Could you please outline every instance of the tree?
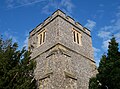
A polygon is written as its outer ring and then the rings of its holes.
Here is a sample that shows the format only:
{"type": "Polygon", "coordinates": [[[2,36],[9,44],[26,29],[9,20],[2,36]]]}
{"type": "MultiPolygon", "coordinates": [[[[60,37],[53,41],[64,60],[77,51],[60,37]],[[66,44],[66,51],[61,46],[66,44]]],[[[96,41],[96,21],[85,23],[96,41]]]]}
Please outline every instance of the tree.
{"type": "Polygon", "coordinates": [[[36,65],[35,61],[30,58],[30,52],[24,49],[26,48],[24,46],[21,51],[17,49],[19,48],[18,47],[17,43],[13,43],[12,45],[12,41],[11,39],[7,40],[4,41],[1,37],[0,40],[0,89],[35,89],[36,87],[36,80],[34,78],[34,73],[33,75],[34,69],[36,65]]]}
{"type": "Polygon", "coordinates": [[[100,89],[100,85],[99,82],[96,77],[94,77],[90,79],[89,84],[89,89],[100,89]]]}
{"type": "Polygon", "coordinates": [[[95,78],[96,80],[95,82],[94,80],[90,79],[90,84],[91,86],[92,81],[95,85],[90,87],[93,87],[89,89],[93,89],[119,89],[120,87],[120,81],[119,83],[120,77],[120,54],[118,44],[116,41],[115,37],[112,37],[112,38],[109,43],[108,50],[108,51],[107,55],[104,54],[101,59],[99,65],[98,69],[98,73],[95,78]],[[98,87],[99,85],[97,84],[96,84],[96,81],[100,81],[99,82],[100,86],[99,88],[98,87]],[[92,88],[96,85],[97,87],[97,88],[92,88]]]}
{"type": "Polygon", "coordinates": [[[108,49],[107,58],[111,61],[115,61],[119,59],[119,53],[118,49],[119,51],[118,44],[115,39],[115,37],[112,37],[111,41],[109,43],[108,49]]]}
{"type": "MultiPolygon", "coordinates": [[[[97,79],[98,79],[100,83],[102,83],[101,87],[104,87],[106,86],[106,83],[107,79],[106,81],[108,74],[107,76],[106,64],[107,66],[106,61],[106,55],[103,55],[99,64],[98,70],[99,74],[97,74],[97,79]]],[[[104,89],[106,88],[102,88],[104,89]]]]}
{"type": "Polygon", "coordinates": [[[108,64],[107,62],[107,66],[106,70],[108,71],[107,75],[108,73],[107,85],[109,88],[110,89],[119,89],[120,85],[119,81],[120,79],[120,55],[118,54],[120,54],[118,46],[118,44],[115,39],[115,37],[113,37],[109,43],[107,56],[107,60],[108,64]]]}

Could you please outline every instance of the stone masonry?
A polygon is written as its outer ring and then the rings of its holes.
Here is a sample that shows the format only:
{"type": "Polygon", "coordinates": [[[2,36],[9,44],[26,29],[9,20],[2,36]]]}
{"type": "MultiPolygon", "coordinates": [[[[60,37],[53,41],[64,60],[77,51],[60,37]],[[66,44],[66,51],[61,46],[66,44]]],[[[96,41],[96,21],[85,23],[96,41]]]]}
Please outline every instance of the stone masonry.
{"type": "Polygon", "coordinates": [[[30,51],[31,49],[32,53],[31,56],[37,63],[36,68],[34,72],[35,73],[35,77],[38,83],[38,89],[88,89],[89,83],[89,79],[96,74],[96,69],[95,62],[93,56],[93,51],[91,37],[90,31],[79,23],[74,21],[71,17],[66,15],[65,13],[58,9],[57,11],[56,11],[42,23],[40,24],[34,29],[30,32],[29,37],[29,41],[28,46],[30,51]],[[81,38],[79,38],[81,41],[81,45],[78,44],[74,42],[74,38],[73,29],[80,34],[81,34],[81,38]],[[41,40],[42,35],[38,35],[41,34],[43,33],[41,32],[45,32],[42,39],[44,39],[45,40],[41,40]]]}

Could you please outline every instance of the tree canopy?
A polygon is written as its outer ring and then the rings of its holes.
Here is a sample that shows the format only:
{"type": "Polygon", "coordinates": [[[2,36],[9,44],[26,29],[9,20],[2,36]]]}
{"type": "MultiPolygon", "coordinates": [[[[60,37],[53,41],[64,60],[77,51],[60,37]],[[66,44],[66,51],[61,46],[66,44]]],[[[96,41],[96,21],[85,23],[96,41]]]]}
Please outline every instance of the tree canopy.
{"type": "Polygon", "coordinates": [[[115,37],[112,37],[112,38],[109,43],[108,50],[107,54],[106,55],[104,54],[101,59],[99,64],[98,71],[98,75],[97,73],[96,77],[90,79],[89,85],[89,89],[120,89],[120,54],[118,44],[116,41],[115,37]]]}
{"type": "Polygon", "coordinates": [[[16,43],[12,43],[12,39],[4,40],[0,37],[0,89],[36,89],[36,80],[34,78],[34,69],[36,65],[36,62],[30,58],[30,55],[31,53],[25,49],[25,47],[22,48],[22,50],[18,50],[18,44],[16,43]]]}

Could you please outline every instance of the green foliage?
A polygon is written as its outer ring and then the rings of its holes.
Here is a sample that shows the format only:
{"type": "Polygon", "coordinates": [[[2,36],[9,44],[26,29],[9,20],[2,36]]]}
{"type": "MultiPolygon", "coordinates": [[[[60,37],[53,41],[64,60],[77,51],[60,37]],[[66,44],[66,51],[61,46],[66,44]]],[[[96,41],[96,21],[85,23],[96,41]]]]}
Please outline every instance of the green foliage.
{"type": "Polygon", "coordinates": [[[97,81],[96,77],[94,77],[90,79],[89,84],[89,89],[100,89],[100,85],[98,79],[97,81]]]}
{"type": "Polygon", "coordinates": [[[108,49],[108,53],[106,54],[109,56],[107,56],[110,61],[113,61],[118,60],[118,54],[119,52],[118,51],[119,47],[118,49],[118,44],[115,39],[115,37],[113,37],[109,43],[108,49]]]}
{"type": "Polygon", "coordinates": [[[91,85],[89,89],[120,89],[120,54],[118,46],[118,44],[115,39],[115,37],[112,37],[111,41],[109,42],[108,51],[107,55],[103,55],[100,61],[98,69],[98,73],[95,78],[97,80],[90,79],[90,84],[88,85],[91,85]],[[96,81],[99,81],[99,83],[100,85],[97,84],[96,81]],[[94,85],[91,84],[95,83],[94,84],[94,85]],[[97,87],[97,88],[95,87],[96,85],[97,87]]]}
{"type": "Polygon", "coordinates": [[[34,78],[33,72],[36,65],[35,61],[34,60],[30,60],[30,52],[26,50],[25,49],[24,47],[21,51],[17,49],[18,47],[17,43],[12,44],[12,40],[11,39],[3,41],[1,37],[0,39],[0,89],[36,89],[36,82],[34,78]]]}

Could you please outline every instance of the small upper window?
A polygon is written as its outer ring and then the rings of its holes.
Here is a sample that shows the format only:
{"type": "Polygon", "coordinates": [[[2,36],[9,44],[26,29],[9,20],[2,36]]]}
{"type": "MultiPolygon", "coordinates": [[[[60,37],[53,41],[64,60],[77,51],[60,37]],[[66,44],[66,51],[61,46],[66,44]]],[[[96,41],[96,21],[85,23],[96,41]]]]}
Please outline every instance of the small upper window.
{"type": "Polygon", "coordinates": [[[73,31],[74,38],[74,42],[76,42],[75,33],[75,31],[73,31]]]}
{"type": "Polygon", "coordinates": [[[42,34],[40,34],[40,41],[39,39],[40,42],[40,46],[42,43],[42,34]]]}
{"type": "Polygon", "coordinates": [[[82,40],[82,36],[80,32],[79,32],[74,29],[73,30],[73,41],[78,44],[81,45],[82,45],[82,41],[80,40],[82,40]]]}
{"type": "Polygon", "coordinates": [[[42,45],[45,41],[46,33],[46,31],[43,31],[39,33],[38,36],[38,46],[42,45]]]}

